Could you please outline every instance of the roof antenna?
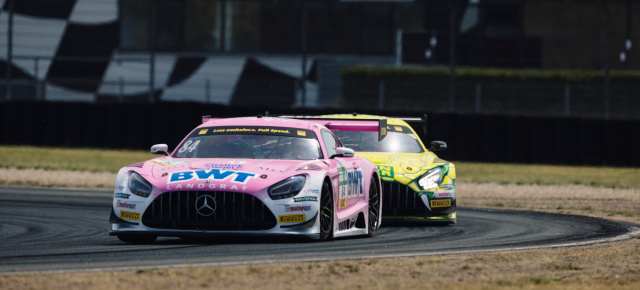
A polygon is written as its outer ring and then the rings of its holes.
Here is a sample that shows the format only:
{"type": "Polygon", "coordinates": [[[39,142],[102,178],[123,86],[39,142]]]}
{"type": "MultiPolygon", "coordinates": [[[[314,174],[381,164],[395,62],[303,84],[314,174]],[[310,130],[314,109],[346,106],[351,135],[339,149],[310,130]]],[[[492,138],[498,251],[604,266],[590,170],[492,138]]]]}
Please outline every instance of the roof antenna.
{"type": "Polygon", "coordinates": [[[352,114],[353,116],[357,116],[359,114],[357,112],[353,112],[352,114]]]}
{"type": "Polygon", "coordinates": [[[262,118],[263,117],[262,114],[258,114],[257,117],[258,118],[262,118]]]}
{"type": "Polygon", "coordinates": [[[265,117],[268,117],[269,116],[269,112],[267,111],[265,111],[265,117]]]}

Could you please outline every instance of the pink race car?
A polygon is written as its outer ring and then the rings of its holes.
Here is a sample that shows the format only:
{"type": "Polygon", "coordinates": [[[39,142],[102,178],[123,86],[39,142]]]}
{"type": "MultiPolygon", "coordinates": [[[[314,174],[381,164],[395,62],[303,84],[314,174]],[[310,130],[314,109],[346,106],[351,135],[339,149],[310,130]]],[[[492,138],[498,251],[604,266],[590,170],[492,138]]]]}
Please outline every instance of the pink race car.
{"type": "Polygon", "coordinates": [[[159,236],[182,237],[228,235],[301,235],[324,241],[329,238],[362,235],[373,236],[380,223],[382,192],[377,168],[367,159],[354,156],[354,150],[344,147],[328,127],[337,126],[342,130],[380,130],[379,121],[359,120],[322,125],[313,121],[259,116],[223,119],[203,117],[203,124],[197,127],[181,142],[173,153],[169,155],[167,144],[158,144],[151,147],[151,153],[168,155],[124,167],[118,173],[115,186],[110,234],[127,243],[151,243],[159,236]]]}

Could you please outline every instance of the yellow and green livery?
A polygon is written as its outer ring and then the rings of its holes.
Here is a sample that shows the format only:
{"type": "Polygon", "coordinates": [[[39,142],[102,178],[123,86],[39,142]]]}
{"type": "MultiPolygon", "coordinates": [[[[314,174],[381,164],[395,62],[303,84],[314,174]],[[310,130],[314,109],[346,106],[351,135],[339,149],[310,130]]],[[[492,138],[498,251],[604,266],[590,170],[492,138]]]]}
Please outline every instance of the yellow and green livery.
{"type": "Polygon", "coordinates": [[[438,157],[433,151],[446,149],[446,143],[439,141],[431,141],[431,147],[427,149],[411,126],[406,121],[426,122],[425,118],[395,118],[373,115],[349,114],[317,116],[323,119],[373,119],[386,120],[386,132],[360,131],[348,130],[342,131],[333,129],[334,133],[346,147],[354,149],[357,155],[369,159],[377,166],[383,185],[383,199],[382,216],[384,220],[398,220],[435,221],[451,224],[456,223],[456,197],[455,190],[456,172],[454,164],[438,157]],[[379,134],[385,135],[379,142],[379,134]]]}

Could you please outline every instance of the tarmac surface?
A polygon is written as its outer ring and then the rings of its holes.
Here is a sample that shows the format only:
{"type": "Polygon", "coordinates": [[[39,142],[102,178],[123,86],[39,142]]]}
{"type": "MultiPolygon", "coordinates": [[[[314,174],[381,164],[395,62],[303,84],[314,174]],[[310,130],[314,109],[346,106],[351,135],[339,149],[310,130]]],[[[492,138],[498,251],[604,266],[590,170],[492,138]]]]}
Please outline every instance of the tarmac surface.
{"type": "Polygon", "coordinates": [[[267,237],[231,237],[190,240],[174,238],[159,238],[154,244],[136,245],[127,244],[108,234],[110,227],[109,218],[113,196],[112,192],[105,190],[13,187],[0,187],[0,273],[47,272],[89,270],[179,267],[301,261],[315,261],[431,255],[583,245],[624,239],[639,234],[639,225],[583,216],[521,211],[466,208],[458,208],[458,224],[446,226],[416,223],[383,223],[373,238],[348,238],[319,242],[299,238],[267,237]]]}

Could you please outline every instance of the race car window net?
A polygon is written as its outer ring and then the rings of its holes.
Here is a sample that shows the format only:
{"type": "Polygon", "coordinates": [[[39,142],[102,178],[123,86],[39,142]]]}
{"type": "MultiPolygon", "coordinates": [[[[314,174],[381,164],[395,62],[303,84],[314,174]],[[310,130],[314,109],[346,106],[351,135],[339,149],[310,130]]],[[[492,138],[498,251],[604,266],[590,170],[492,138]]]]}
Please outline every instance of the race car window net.
{"type": "Polygon", "coordinates": [[[177,158],[234,158],[267,159],[312,160],[321,158],[321,152],[319,144],[314,132],[310,130],[293,128],[271,127],[258,127],[252,126],[230,127],[216,127],[200,128],[194,131],[180,146],[173,155],[177,158]]]}
{"type": "Polygon", "coordinates": [[[400,129],[393,131],[389,130],[385,139],[379,142],[377,140],[377,132],[361,131],[333,131],[334,133],[346,147],[353,149],[356,151],[369,152],[402,153],[423,153],[424,151],[417,138],[414,134],[405,132],[400,129]]]}

